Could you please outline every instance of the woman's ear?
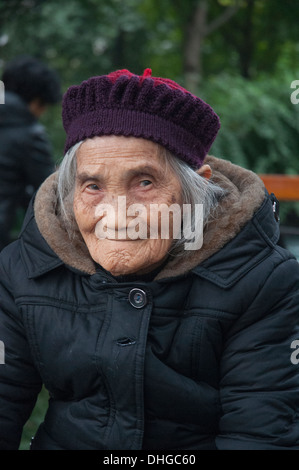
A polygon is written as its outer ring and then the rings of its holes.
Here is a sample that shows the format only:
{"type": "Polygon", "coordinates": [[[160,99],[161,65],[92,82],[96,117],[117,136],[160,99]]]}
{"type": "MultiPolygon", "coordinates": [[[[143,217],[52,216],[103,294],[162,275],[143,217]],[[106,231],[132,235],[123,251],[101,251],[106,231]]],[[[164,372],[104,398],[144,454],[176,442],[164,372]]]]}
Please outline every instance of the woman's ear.
{"type": "Polygon", "coordinates": [[[196,171],[199,175],[207,179],[210,179],[212,175],[212,170],[210,166],[211,165],[205,164],[197,170],[196,171]]]}

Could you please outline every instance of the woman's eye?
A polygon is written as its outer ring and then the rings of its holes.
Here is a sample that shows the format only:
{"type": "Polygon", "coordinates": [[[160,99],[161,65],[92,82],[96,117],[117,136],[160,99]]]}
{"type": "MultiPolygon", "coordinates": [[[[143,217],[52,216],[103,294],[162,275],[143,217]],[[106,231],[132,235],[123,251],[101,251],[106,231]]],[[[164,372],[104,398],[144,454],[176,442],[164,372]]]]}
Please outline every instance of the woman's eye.
{"type": "Polygon", "coordinates": [[[149,180],[144,180],[140,182],[140,186],[141,186],[145,187],[143,186],[147,186],[153,183],[149,180]]]}
{"type": "Polygon", "coordinates": [[[87,190],[88,189],[92,191],[99,191],[100,189],[98,185],[96,184],[90,184],[87,186],[87,190]]]}

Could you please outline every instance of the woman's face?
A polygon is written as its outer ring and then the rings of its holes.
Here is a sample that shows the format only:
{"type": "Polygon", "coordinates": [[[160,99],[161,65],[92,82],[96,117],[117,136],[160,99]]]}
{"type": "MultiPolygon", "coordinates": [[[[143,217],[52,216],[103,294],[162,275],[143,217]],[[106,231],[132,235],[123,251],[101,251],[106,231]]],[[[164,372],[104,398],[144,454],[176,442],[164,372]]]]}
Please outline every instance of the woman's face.
{"type": "Polygon", "coordinates": [[[150,141],[139,138],[118,136],[104,136],[86,140],[77,151],[77,170],[74,200],[74,212],[77,224],[93,260],[114,275],[149,272],[163,262],[172,243],[173,237],[173,214],[169,207],[180,208],[182,204],[180,183],[173,171],[161,156],[161,147],[150,141]],[[161,225],[166,222],[169,227],[169,236],[161,236],[161,225]],[[165,213],[161,212],[164,207],[165,213]]]}

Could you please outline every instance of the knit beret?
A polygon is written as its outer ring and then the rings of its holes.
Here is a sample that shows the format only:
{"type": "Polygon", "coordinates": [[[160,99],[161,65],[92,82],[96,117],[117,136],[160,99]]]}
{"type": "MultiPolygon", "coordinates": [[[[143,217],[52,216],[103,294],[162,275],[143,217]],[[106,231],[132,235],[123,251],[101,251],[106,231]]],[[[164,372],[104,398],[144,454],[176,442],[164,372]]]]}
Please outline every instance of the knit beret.
{"type": "Polygon", "coordinates": [[[63,96],[62,109],[62,116],[63,124],[66,134],[65,152],[79,141],[96,136],[111,135],[118,135],[140,137],[150,140],[162,145],[194,168],[200,167],[214,140],[220,127],[219,117],[209,105],[170,79],[153,77],[150,69],[146,69],[141,77],[126,70],[119,70],[106,75],[92,77],[84,81],[79,85],[71,86],[63,96]]]}

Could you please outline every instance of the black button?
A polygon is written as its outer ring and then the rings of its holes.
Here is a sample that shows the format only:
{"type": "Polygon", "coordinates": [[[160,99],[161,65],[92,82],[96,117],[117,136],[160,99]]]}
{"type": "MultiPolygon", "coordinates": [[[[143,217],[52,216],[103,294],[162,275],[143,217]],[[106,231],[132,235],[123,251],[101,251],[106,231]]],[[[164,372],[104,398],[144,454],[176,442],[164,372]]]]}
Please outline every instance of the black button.
{"type": "Polygon", "coordinates": [[[129,301],[132,306],[136,308],[142,308],[146,305],[147,301],[147,297],[146,293],[142,290],[137,288],[135,288],[131,290],[129,294],[129,301]]]}

